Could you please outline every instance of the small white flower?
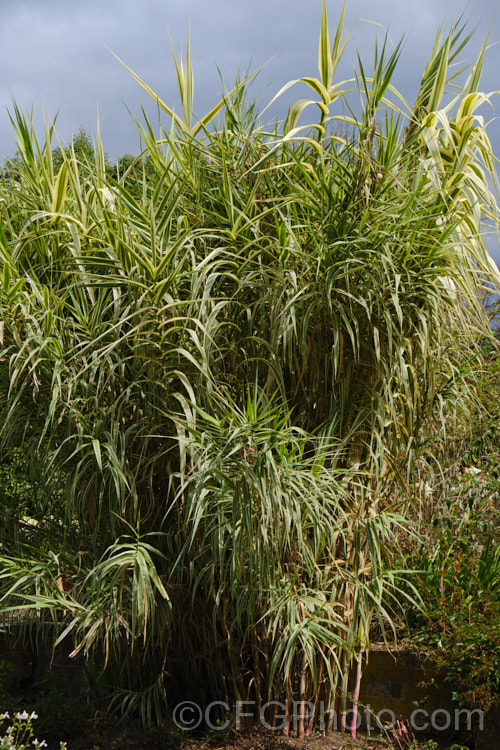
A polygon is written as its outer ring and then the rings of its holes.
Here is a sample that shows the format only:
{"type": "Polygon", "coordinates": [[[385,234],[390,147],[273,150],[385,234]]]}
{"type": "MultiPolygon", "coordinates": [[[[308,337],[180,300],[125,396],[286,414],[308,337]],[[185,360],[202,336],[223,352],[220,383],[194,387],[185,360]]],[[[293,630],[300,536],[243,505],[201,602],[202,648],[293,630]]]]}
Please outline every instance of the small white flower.
{"type": "Polygon", "coordinates": [[[19,713],[19,712],[15,714],[15,718],[21,721],[25,721],[29,719],[29,715],[25,709],[22,713],[19,713]]]}
{"type": "Polygon", "coordinates": [[[33,720],[37,719],[38,717],[38,716],[35,711],[33,711],[30,716],[29,718],[33,720]]]}
{"type": "Polygon", "coordinates": [[[0,715],[0,719],[10,719],[10,716],[8,712],[6,712],[0,715]]]}

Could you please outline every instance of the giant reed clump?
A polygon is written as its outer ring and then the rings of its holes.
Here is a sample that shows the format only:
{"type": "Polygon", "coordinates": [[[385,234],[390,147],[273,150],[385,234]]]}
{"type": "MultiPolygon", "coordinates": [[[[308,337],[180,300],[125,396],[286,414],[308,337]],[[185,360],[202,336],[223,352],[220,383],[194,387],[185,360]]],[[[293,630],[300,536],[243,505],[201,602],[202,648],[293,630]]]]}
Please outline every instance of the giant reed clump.
{"type": "MultiPolygon", "coordinates": [[[[498,281],[483,239],[483,219],[497,220],[496,200],[487,183],[494,175],[494,159],[478,107],[490,99],[478,90],[485,48],[453,100],[443,105],[452,63],[468,38],[456,25],[437,40],[412,108],[390,84],[400,51],[376,50],[372,76],[360,62],[353,82],[332,82],[345,45],[341,20],[332,45],[324,10],[320,34],[319,79],[303,78],[315,96],[292,107],[283,129],[266,130],[248,100],[246,79],[200,120],[193,116],[193,80],[188,51],[185,67],[176,61],[183,116],[177,115],[135,75],[169,119],[170,125],[140,124],[149,159],[141,188],[109,177],[100,141],[93,159],[80,160],[68,149],[56,169],[51,148],[52,125],[40,142],[30,119],[14,108],[13,122],[18,138],[17,170],[0,185],[1,440],[4,451],[22,448],[37,461],[39,483],[36,525],[2,540],[1,600],[4,612],[24,611],[23,626],[41,628],[48,618],[104,671],[100,684],[114,706],[153,722],[164,715],[169,700],[184,695],[207,703],[213,700],[321,699],[345,709],[347,673],[353,662],[361,669],[374,617],[384,632],[392,626],[387,606],[408,592],[392,562],[395,532],[404,524],[403,500],[413,495],[416,463],[426,459],[427,431],[447,419],[462,396],[460,350],[487,321],[478,299],[483,280],[498,281]],[[359,90],[363,108],[358,118],[341,103],[352,88],[359,90]],[[66,531],[51,535],[55,507],[66,531]],[[299,124],[318,105],[319,121],[299,124]],[[53,503],[53,477],[58,477],[58,504],[53,503]]],[[[310,731],[302,718],[298,733],[310,731]]]]}

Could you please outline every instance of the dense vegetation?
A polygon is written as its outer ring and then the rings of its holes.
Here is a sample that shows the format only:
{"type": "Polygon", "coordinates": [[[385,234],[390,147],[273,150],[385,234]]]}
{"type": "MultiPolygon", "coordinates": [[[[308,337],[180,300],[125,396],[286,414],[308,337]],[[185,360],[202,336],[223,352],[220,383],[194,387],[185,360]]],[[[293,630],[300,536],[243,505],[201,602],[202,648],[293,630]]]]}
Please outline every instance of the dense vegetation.
{"type": "MultiPolygon", "coordinates": [[[[360,60],[353,81],[333,83],[345,42],[341,19],[332,44],[324,9],[319,46],[319,79],[302,78],[314,98],[297,101],[283,126],[264,126],[248,96],[249,79],[239,83],[201,120],[193,116],[193,81],[188,48],[185,66],[175,61],[184,113],[181,118],[147,88],[170,123],[140,125],[147,153],[110,169],[99,141],[91,151],[53,148],[53,126],[39,140],[29,117],[13,108],[19,151],[0,184],[0,395],[3,478],[0,594],[4,613],[16,613],[27,632],[39,632],[48,619],[59,638],[70,635],[95,669],[97,691],[115,708],[150,722],[164,718],[170,698],[186,696],[200,701],[250,699],[314,699],[345,707],[347,674],[353,663],[361,669],[374,621],[382,635],[391,635],[398,610],[419,598],[404,569],[399,544],[411,551],[414,518],[427,501],[427,479],[446,469],[437,447],[474,401],[473,369],[481,369],[482,347],[493,341],[481,299],[488,284],[498,285],[498,274],[484,243],[485,222],[497,223],[494,158],[479,110],[489,99],[478,90],[486,45],[470,71],[453,68],[469,37],[459,25],[438,36],[413,105],[408,105],[390,83],[401,49],[377,48],[370,75],[360,60]],[[352,90],[362,97],[359,115],[348,109],[352,90]],[[300,125],[315,106],[319,121],[300,125]]],[[[493,551],[481,541],[471,565],[493,551]]]]}
{"type": "Polygon", "coordinates": [[[492,706],[500,702],[500,434],[498,427],[500,416],[500,359],[498,345],[483,341],[483,371],[474,373],[473,385],[478,403],[442,440],[440,472],[429,472],[427,477],[428,493],[427,502],[415,514],[420,534],[407,563],[419,571],[416,582],[425,604],[420,610],[410,612],[408,624],[413,642],[426,648],[443,671],[457,701],[468,707],[488,712],[492,706]]]}

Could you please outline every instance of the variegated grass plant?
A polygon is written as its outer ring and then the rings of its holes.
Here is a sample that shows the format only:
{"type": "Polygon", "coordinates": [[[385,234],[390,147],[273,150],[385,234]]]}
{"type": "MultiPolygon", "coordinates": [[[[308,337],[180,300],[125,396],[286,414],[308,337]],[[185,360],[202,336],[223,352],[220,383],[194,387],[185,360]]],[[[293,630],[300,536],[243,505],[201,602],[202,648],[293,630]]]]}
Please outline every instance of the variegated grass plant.
{"type": "MultiPolygon", "coordinates": [[[[266,129],[248,98],[246,78],[200,120],[193,115],[193,80],[189,49],[185,65],[175,60],[183,114],[178,116],[135,73],[131,74],[150,93],[170,123],[140,125],[151,167],[139,190],[130,190],[126,172],[118,181],[108,177],[100,139],[92,161],[81,162],[69,152],[55,171],[52,149],[53,125],[38,140],[30,117],[13,108],[19,152],[15,167],[0,185],[1,438],[4,453],[23,445],[40,472],[35,523],[2,540],[1,598],[3,613],[17,613],[26,629],[53,621],[60,639],[71,633],[76,648],[105,669],[101,690],[111,690],[111,704],[151,722],[164,716],[168,699],[185,695],[198,700],[255,700],[256,710],[268,699],[324,701],[345,710],[349,669],[357,663],[355,699],[374,617],[384,635],[393,624],[387,608],[407,595],[392,561],[396,532],[405,526],[405,503],[416,494],[417,465],[428,459],[428,431],[442,428],[464,398],[461,368],[463,347],[473,346],[477,329],[487,332],[487,318],[478,301],[484,283],[499,283],[484,241],[484,219],[497,223],[495,161],[479,109],[492,98],[478,91],[485,46],[463,85],[451,67],[468,38],[457,25],[438,36],[413,107],[390,84],[401,50],[376,49],[371,77],[360,60],[352,82],[333,83],[344,47],[343,13],[332,46],[324,7],[319,46],[319,79],[301,78],[317,97],[294,104],[282,129],[266,129]],[[358,117],[342,102],[354,88],[362,98],[358,117]],[[319,107],[319,120],[301,124],[312,103],[319,107]],[[63,505],[54,503],[53,484],[62,487],[63,505]],[[454,100],[444,98],[453,80],[454,100]]],[[[298,734],[310,732],[313,720],[298,720],[298,734]]]]}

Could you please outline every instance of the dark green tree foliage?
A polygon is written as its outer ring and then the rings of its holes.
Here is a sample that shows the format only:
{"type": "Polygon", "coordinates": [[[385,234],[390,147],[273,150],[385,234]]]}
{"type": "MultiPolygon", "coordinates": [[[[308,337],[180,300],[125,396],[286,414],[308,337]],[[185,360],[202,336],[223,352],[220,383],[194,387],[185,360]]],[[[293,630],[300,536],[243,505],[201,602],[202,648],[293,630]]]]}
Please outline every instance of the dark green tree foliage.
{"type": "MultiPolygon", "coordinates": [[[[93,164],[95,161],[95,147],[91,137],[85,130],[82,125],[78,132],[72,139],[69,145],[64,148],[58,147],[53,150],[52,158],[54,170],[58,172],[64,160],[74,158],[83,164],[93,164]]],[[[109,164],[107,157],[105,162],[109,164]]]]}

